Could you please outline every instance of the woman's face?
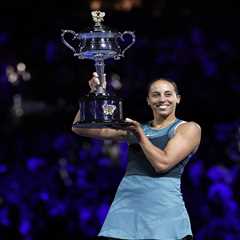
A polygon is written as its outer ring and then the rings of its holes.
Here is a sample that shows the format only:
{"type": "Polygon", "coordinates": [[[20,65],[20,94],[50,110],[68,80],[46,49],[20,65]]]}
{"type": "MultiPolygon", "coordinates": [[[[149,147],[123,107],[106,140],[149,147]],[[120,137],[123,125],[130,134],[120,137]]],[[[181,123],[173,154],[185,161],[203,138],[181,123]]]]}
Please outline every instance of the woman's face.
{"type": "Polygon", "coordinates": [[[176,92],[174,87],[170,82],[163,80],[157,80],[151,84],[148,94],[147,101],[149,106],[150,106],[154,113],[162,116],[166,117],[172,114],[174,115],[175,113],[176,106],[180,101],[180,97],[176,92]]]}

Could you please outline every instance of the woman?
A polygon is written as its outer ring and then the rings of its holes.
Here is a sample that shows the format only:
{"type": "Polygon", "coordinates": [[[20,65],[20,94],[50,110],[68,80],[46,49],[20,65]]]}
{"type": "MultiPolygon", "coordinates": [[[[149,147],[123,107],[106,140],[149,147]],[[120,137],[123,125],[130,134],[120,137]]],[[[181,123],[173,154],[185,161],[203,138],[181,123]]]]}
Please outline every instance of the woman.
{"type": "MultiPolygon", "coordinates": [[[[180,186],[180,181],[183,170],[191,155],[196,152],[200,142],[201,132],[199,125],[194,122],[187,122],[176,118],[175,113],[176,107],[180,102],[180,96],[176,84],[170,80],[164,79],[157,79],[150,84],[148,90],[147,102],[153,113],[153,120],[143,125],[131,119],[125,119],[133,124],[129,127],[121,130],[111,129],[77,129],[73,128],[73,131],[79,135],[103,139],[122,140],[127,140],[129,144],[128,163],[126,173],[119,186],[113,202],[100,232],[99,236],[116,239],[144,239],[173,240],[192,239],[191,225],[189,219],[182,196],[180,186]]],[[[94,91],[99,81],[95,73],[89,82],[90,88],[94,91]]],[[[75,118],[74,122],[79,120],[79,112],[75,118]]]]}

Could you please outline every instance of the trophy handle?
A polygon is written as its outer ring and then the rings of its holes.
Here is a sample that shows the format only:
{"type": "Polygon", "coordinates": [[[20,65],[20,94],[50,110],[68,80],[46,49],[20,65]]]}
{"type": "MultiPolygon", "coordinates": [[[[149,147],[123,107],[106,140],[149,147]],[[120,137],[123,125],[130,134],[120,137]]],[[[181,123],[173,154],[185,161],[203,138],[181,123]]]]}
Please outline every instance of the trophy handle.
{"type": "Polygon", "coordinates": [[[125,35],[129,35],[133,38],[132,39],[131,43],[126,46],[122,51],[122,52],[115,56],[114,58],[115,60],[119,60],[122,56],[123,58],[125,53],[135,42],[135,34],[133,32],[129,31],[124,31],[123,33],[119,33],[119,36],[116,38],[120,38],[123,42],[125,41],[124,37],[125,35]]]}
{"type": "Polygon", "coordinates": [[[78,36],[78,34],[71,30],[62,30],[62,34],[61,35],[63,43],[70,49],[74,52],[75,55],[76,51],[75,48],[70,45],[65,39],[64,37],[66,33],[69,33],[73,35],[72,41],[73,40],[75,40],[78,36]]]}

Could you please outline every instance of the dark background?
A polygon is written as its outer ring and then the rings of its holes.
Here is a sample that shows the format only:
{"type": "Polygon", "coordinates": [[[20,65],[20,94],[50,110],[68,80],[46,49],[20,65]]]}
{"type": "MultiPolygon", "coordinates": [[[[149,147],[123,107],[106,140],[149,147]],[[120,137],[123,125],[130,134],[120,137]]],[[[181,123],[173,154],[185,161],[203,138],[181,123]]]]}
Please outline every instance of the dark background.
{"type": "Polygon", "coordinates": [[[213,1],[206,3],[198,1],[191,2],[123,0],[119,1],[70,1],[62,3],[52,1],[30,2],[25,1],[1,3],[0,16],[0,179],[0,239],[6,240],[71,239],[94,239],[100,228],[125,169],[127,158],[127,143],[117,143],[80,137],[71,132],[71,125],[78,108],[78,99],[89,92],[88,82],[94,70],[93,62],[89,60],[79,60],[61,43],[61,29],[69,29],[80,32],[92,25],[90,11],[99,7],[106,12],[105,25],[122,32],[126,30],[134,31],[136,35],[136,44],[126,52],[126,57],[118,61],[109,60],[106,64],[106,70],[109,90],[124,98],[124,115],[142,122],[151,120],[151,114],[146,103],[146,87],[149,81],[157,77],[165,77],[173,79],[179,86],[182,100],[177,111],[177,116],[182,119],[199,123],[202,128],[202,142],[198,152],[187,166],[183,178],[183,194],[191,220],[195,239],[200,240],[240,240],[239,190],[240,134],[239,103],[240,99],[239,46],[240,36],[238,27],[240,20],[237,3],[231,1],[219,3],[213,1]],[[20,62],[25,64],[25,71],[18,70],[20,62]],[[113,87],[116,82],[123,87],[117,89],[113,87]]]}

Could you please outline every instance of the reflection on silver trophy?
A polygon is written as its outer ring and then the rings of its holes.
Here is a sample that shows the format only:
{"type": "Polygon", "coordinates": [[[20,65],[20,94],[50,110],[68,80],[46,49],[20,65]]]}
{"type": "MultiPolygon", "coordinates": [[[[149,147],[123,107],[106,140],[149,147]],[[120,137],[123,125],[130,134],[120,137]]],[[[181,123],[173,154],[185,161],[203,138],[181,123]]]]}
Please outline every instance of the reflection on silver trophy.
{"type": "Polygon", "coordinates": [[[79,103],[80,113],[80,122],[75,123],[75,127],[84,128],[121,127],[129,124],[123,120],[123,116],[122,103],[122,99],[114,95],[112,95],[106,91],[106,79],[104,69],[105,65],[104,61],[111,58],[115,60],[118,60],[122,58],[127,50],[135,43],[135,36],[133,32],[127,31],[122,33],[118,32],[114,32],[102,25],[103,19],[106,13],[99,11],[91,12],[94,23],[93,29],[86,32],[76,33],[71,30],[62,30],[62,40],[65,45],[73,51],[74,55],[80,59],[89,59],[94,60],[96,69],[100,82],[95,92],[92,92],[81,98],[79,103]],[[131,42],[122,50],[119,44],[124,42],[126,34],[131,37],[131,42]],[[66,35],[72,35],[72,41],[79,41],[78,47],[73,47],[66,39],[66,35]]]}

